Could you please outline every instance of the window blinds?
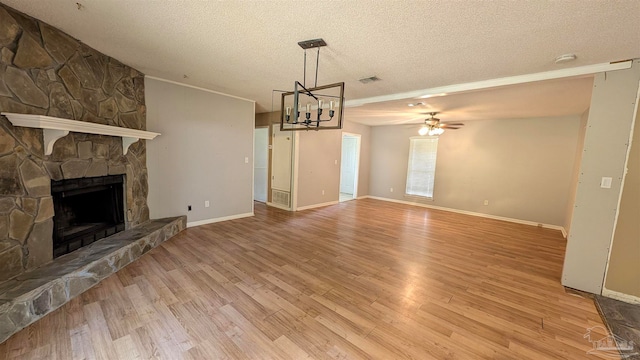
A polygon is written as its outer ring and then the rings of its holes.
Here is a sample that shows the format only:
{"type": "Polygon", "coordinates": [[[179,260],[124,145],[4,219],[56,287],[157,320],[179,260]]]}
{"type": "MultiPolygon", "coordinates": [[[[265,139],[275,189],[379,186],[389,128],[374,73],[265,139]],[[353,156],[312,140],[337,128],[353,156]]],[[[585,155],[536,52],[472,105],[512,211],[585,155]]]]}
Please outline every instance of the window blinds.
{"type": "Polygon", "coordinates": [[[410,139],[410,146],[406,190],[406,194],[431,198],[433,197],[434,181],[435,177],[436,161],[438,138],[414,137],[410,139]]]}

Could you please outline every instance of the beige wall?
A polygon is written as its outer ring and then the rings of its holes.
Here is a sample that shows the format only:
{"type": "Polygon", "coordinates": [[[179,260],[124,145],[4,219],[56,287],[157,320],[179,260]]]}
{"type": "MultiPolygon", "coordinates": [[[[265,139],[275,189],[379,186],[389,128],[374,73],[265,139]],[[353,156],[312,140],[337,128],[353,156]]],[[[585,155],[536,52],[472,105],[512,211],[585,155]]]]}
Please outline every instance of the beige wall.
{"type": "MultiPolygon", "coordinates": [[[[462,129],[444,132],[439,141],[433,201],[423,200],[424,204],[555,225],[564,225],[580,121],[579,115],[566,117],[470,121],[462,129]],[[488,206],[483,205],[484,200],[490,201],[488,206]]],[[[372,127],[370,194],[374,196],[413,202],[417,198],[404,196],[408,160],[409,138],[416,135],[419,127],[401,126],[372,127]]]]}
{"type": "Polygon", "coordinates": [[[575,204],[575,199],[577,188],[584,145],[584,142],[589,112],[588,108],[580,117],[579,133],[575,153],[575,157],[570,188],[565,217],[564,229],[566,234],[568,234],[570,230],[572,217],[575,204]]]}
{"type": "Polygon", "coordinates": [[[297,207],[305,207],[339,200],[339,193],[341,149],[342,131],[361,135],[361,145],[358,187],[358,196],[369,195],[369,171],[370,127],[345,121],[342,130],[306,131],[299,132],[298,149],[298,183],[297,194],[297,207]]]}
{"type": "Polygon", "coordinates": [[[254,107],[253,102],[153,79],[145,78],[148,128],[163,134],[148,142],[147,159],[149,171],[149,206],[152,217],[155,218],[187,214],[189,222],[210,220],[225,217],[250,214],[253,210],[253,155],[254,107]],[[210,201],[210,207],[203,206],[205,201],[210,201]],[[187,205],[192,205],[192,211],[187,211],[187,205]],[[245,157],[249,160],[246,164],[245,157]]]}
{"type": "Polygon", "coordinates": [[[618,216],[608,266],[605,287],[609,290],[636,297],[640,300],[640,111],[636,117],[632,144],[627,164],[628,170],[624,183],[618,216]]]}
{"type": "Polygon", "coordinates": [[[271,113],[263,113],[255,114],[255,127],[266,127],[272,124],[278,123],[279,119],[279,116],[280,112],[275,112],[271,113]]]}
{"type": "Polygon", "coordinates": [[[630,69],[595,74],[594,83],[578,183],[570,233],[568,238],[562,277],[562,284],[569,287],[597,294],[601,293],[620,198],[622,178],[627,158],[629,138],[633,124],[640,73],[640,60],[634,60],[630,69]],[[601,177],[612,177],[611,188],[600,188],[601,177]]]}
{"type": "Polygon", "coordinates": [[[302,207],[339,200],[339,180],[341,149],[341,131],[337,130],[325,130],[323,131],[303,131],[299,133],[298,152],[297,156],[299,160],[297,172],[298,176],[297,189],[294,188],[297,194],[297,206],[302,207]]]}

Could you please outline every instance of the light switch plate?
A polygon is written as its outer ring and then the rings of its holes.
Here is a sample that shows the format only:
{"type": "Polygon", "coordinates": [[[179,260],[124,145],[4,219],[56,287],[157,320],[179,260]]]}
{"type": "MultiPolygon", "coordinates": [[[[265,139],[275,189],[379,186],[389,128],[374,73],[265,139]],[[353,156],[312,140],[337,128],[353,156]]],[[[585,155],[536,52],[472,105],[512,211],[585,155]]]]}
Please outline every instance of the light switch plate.
{"type": "Polygon", "coordinates": [[[603,188],[611,188],[612,180],[612,178],[610,177],[602,177],[600,187],[603,188]]]}

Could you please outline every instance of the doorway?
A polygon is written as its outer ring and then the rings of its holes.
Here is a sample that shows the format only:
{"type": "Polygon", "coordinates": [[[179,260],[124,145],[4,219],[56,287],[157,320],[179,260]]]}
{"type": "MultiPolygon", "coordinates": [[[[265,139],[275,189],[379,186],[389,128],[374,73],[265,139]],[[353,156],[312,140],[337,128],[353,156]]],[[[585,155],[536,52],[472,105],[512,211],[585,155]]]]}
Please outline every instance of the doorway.
{"type": "Polygon", "coordinates": [[[256,128],[254,131],[254,200],[267,203],[268,179],[268,153],[269,131],[267,126],[263,128],[256,128]]]}
{"type": "Polygon", "coordinates": [[[342,149],[340,175],[340,202],[352,200],[357,198],[358,176],[361,134],[342,133],[342,149]]]}

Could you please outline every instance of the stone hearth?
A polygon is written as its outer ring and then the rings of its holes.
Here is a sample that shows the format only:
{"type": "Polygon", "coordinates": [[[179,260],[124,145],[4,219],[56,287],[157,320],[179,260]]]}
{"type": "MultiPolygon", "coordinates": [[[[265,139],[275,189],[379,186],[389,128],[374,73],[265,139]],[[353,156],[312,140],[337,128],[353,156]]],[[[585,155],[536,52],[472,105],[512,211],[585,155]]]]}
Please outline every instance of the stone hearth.
{"type": "Polygon", "coordinates": [[[15,278],[0,285],[0,344],[16,332],[43,317],[130,263],[161,243],[175,235],[186,227],[186,216],[181,217],[153,220],[134,228],[101,240],[74,252],[60,257],[44,266],[24,273],[15,278]]]}

